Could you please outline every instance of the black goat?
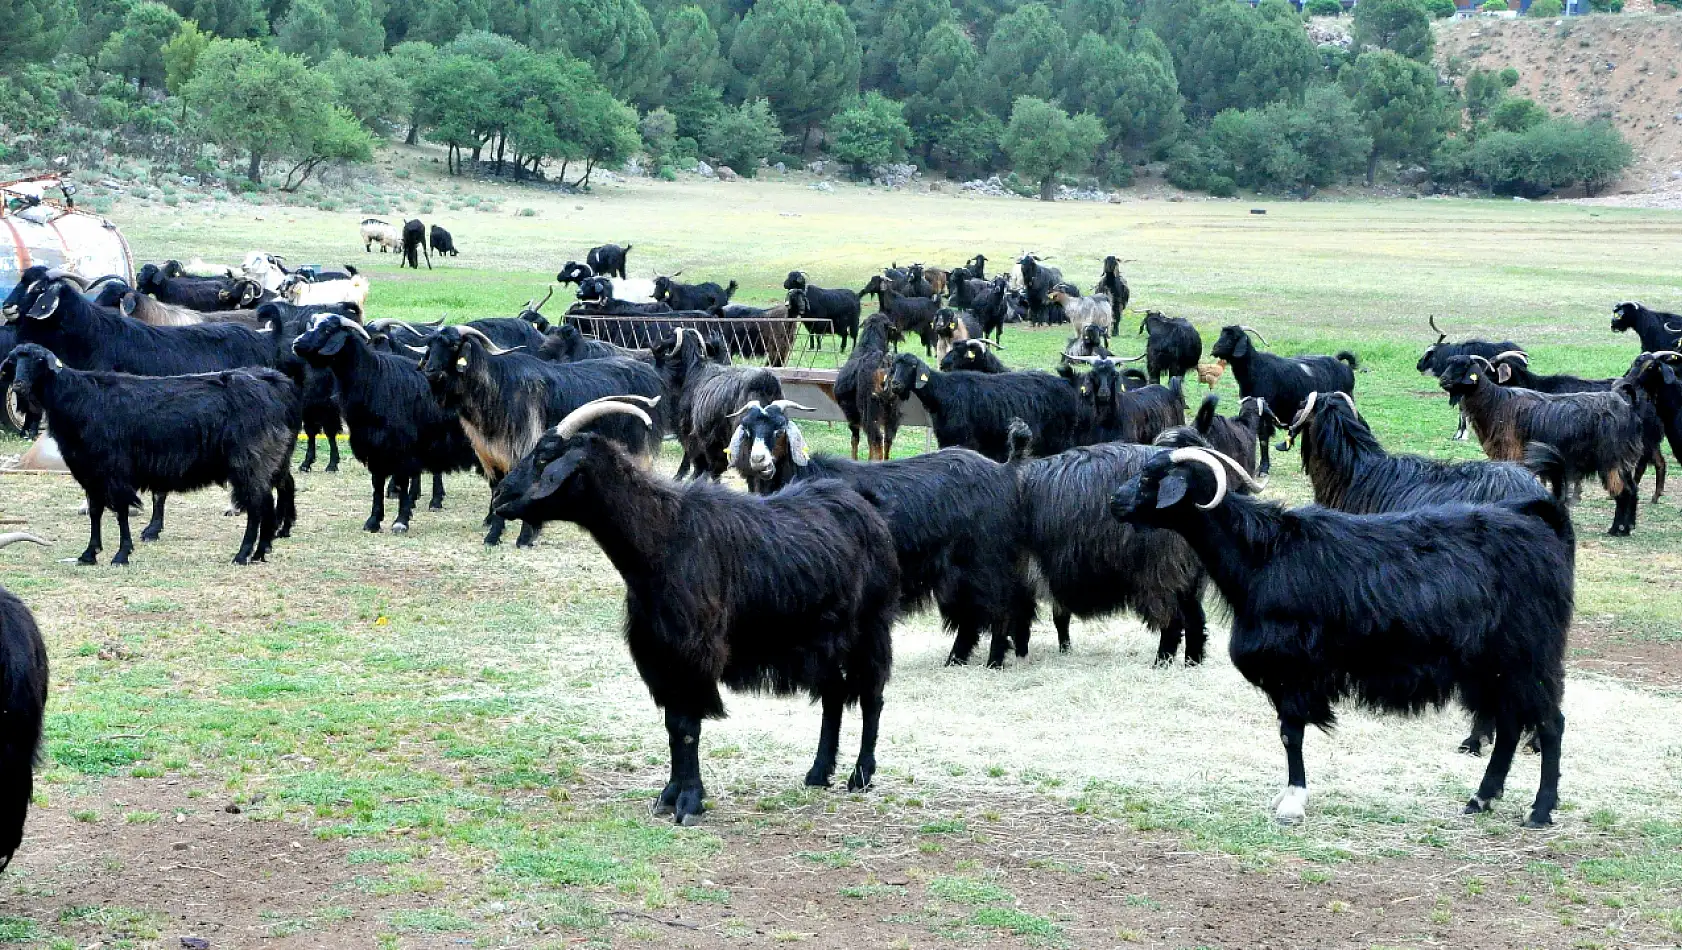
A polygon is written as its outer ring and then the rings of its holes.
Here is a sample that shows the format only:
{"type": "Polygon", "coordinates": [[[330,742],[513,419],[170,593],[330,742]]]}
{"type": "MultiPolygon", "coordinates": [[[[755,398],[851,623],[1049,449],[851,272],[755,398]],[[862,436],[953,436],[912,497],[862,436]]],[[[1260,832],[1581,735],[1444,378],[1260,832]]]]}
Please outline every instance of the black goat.
{"type": "Polygon", "coordinates": [[[399,267],[406,266],[418,270],[421,253],[425,254],[428,270],[433,269],[430,260],[430,252],[426,246],[426,228],[419,219],[409,219],[402,228],[403,260],[399,267]]]}
{"type": "Polygon", "coordinates": [[[1288,511],[1276,504],[1227,494],[1228,465],[1205,450],[1190,448],[1159,454],[1111,497],[1110,512],[1123,523],[1175,532],[1193,548],[1233,614],[1229,651],[1235,667],[1273,701],[1288,759],[1288,782],[1273,804],[1276,821],[1292,825],[1304,819],[1308,794],[1303,757],[1304,731],[1311,724],[1329,730],[1336,722],[1333,704],[1349,697],[1372,709],[1411,715],[1456,699],[1477,718],[1497,723],[1496,744],[1482,782],[1464,810],[1483,813],[1500,797],[1522,730],[1535,730],[1542,753],[1542,780],[1525,826],[1547,826],[1556,805],[1563,726],[1564,653],[1573,611],[1574,536],[1568,512],[1555,498],[1477,506],[1451,505],[1393,514],[1354,515],[1313,506],[1288,511]]]}
{"type": "Polygon", "coordinates": [[[788,417],[788,410],[801,408],[785,401],[752,407],[742,416],[732,444],[732,464],[752,490],[766,495],[803,480],[835,479],[860,493],[879,508],[893,533],[901,573],[901,614],[921,610],[932,600],[938,607],[946,630],[955,637],[948,664],[967,664],[984,628],[992,631],[988,666],[1002,667],[1005,643],[1016,642],[1024,652],[1036,604],[1020,546],[1016,475],[1012,469],[964,449],[950,449],[874,465],[808,453],[798,426],[788,417]]]}
{"type": "Polygon", "coordinates": [[[288,536],[296,517],[290,460],[301,424],[300,397],[296,386],[283,373],[259,366],[191,376],[147,377],[69,369],[47,349],[24,343],[6,359],[15,365],[12,387],[42,409],[67,466],[88,498],[91,536],[79,563],[94,565],[102,545],[102,519],[107,508],[115,513],[120,531],[120,546],[110,563],[127,564],[133,548],[128,511],[140,503],[137,491],[155,492],[154,521],[161,525],[164,495],[218,484],[230,487],[235,506],[247,514],[246,532],[233,562],[264,561],[274,538],[288,536]]]}
{"type": "Polygon", "coordinates": [[[1248,475],[1256,476],[1258,444],[1271,438],[1279,422],[1260,397],[1243,397],[1240,401],[1238,414],[1230,418],[1218,415],[1219,394],[1211,393],[1205,396],[1192,423],[1193,429],[1208,442],[1213,449],[1239,462],[1248,475]]]}
{"type": "Polygon", "coordinates": [[[299,466],[299,472],[310,472],[317,458],[316,437],[325,432],[330,458],[325,471],[331,473],[338,472],[339,454],[337,439],[342,427],[336,384],[330,371],[309,366],[292,351],[292,342],[309,328],[310,318],[317,313],[337,313],[354,321],[360,321],[360,308],[353,304],[316,305],[299,307],[277,301],[264,304],[257,309],[257,316],[267,328],[274,345],[274,365],[289,376],[300,388],[302,426],[307,439],[306,454],[299,466]]]}
{"type": "Polygon", "coordinates": [[[827,289],[810,285],[804,272],[796,271],[790,273],[784,283],[787,299],[789,317],[803,320],[812,348],[821,347],[823,336],[832,332],[839,336],[839,350],[845,353],[850,343],[857,343],[861,317],[860,298],[848,289],[827,289]]]}
{"type": "Polygon", "coordinates": [[[697,479],[705,475],[717,480],[728,467],[727,449],[735,427],[734,414],[747,404],[773,401],[784,397],[779,380],[767,369],[718,363],[709,353],[707,345],[698,331],[679,327],[670,339],[663,340],[654,347],[655,362],[675,407],[674,429],[684,453],[677,475],[680,479],[687,474],[697,479]]]}
{"type": "Polygon", "coordinates": [[[1147,334],[1146,373],[1153,383],[1160,383],[1163,374],[1182,379],[1186,374],[1195,371],[1203,351],[1202,340],[1194,325],[1182,318],[1170,318],[1158,311],[1148,310],[1140,325],[1139,334],[1147,334]]]}
{"type": "Polygon", "coordinates": [[[1642,351],[1651,353],[1682,350],[1682,315],[1652,310],[1636,302],[1623,302],[1614,307],[1610,330],[1617,332],[1635,331],[1641,342],[1642,351]]]}
{"type": "Polygon", "coordinates": [[[1682,353],[1673,350],[1654,353],[1644,353],[1637,357],[1624,378],[1639,385],[1647,392],[1655,407],[1673,455],[1682,460],[1682,379],[1678,378],[1675,368],[1682,363],[1682,353]]]}
{"type": "Polygon", "coordinates": [[[932,326],[936,339],[935,353],[942,361],[955,344],[982,338],[980,323],[969,314],[964,314],[951,308],[941,308],[936,313],[932,326]]]}
{"type": "MultiPolygon", "coordinates": [[[[544,345],[545,337],[530,322],[518,317],[490,317],[468,321],[460,326],[472,329],[489,338],[494,345],[507,349],[524,348],[533,355],[544,345]]],[[[368,322],[367,327],[371,332],[387,334],[396,342],[410,348],[424,348],[428,341],[440,331],[436,325],[418,325],[390,318],[384,318],[368,322]]]]}
{"type": "MultiPolygon", "coordinates": [[[[444,327],[429,341],[421,369],[440,405],[458,415],[491,490],[537,442],[545,431],[584,404],[606,396],[640,396],[651,409],[658,404],[663,391],[660,377],[651,366],[628,359],[593,360],[564,365],[550,362],[535,355],[504,350],[470,327],[444,327]]],[[[590,429],[621,444],[631,454],[651,458],[657,452],[664,426],[651,430],[633,418],[616,414],[599,419],[590,429]]],[[[505,522],[492,511],[485,544],[499,544],[505,527],[505,522]]],[[[523,526],[516,546],[527,547],[534,542],[537,526],[529,522],[523,526]]]]}
{"type": "MultiPolygon", "coordinates": [[[[143,266],[137,275],[135,289],[162,302],[204,312],[238,309],[251,306],[256,299],[251,290],[252,281],[239,278],[214,277],[206,278],[185,276],[178,261],[168,261],[164,265],[148,264],[143,266]]],[[[257,284],[256,293],[261,295],[261,286],[257,284]]]]}
{"type": "Polygon", "coordinates": [[[628,244],[622,248],[614,244],[605,244],[591,249],[587,252],[586,263],[595,275],[628,279],[627,266],[627,256],[634,246],[628,244]]]}
{"type": "Polygon", "coordinates": [[[831,784],[844,707],[859,702],[864,721],[859,758],[847,784],[854,792],[872,785],[883,692],[892,668],[891,633],[900,581],[892,534],[874,508],[856,493],[834,482],[797,485],[770,497],[758,497],[704,482],[680,486],[646,473],[616,445],[580,429],[606,412],[623,412],[647,418],[637,407],[611,401],[584,406],[547,434],[498,487],[493,504],[501,516],[534,521],[571,520],[593,536],[626,584],[625,641],[655,704],[664,709],[671,754],[671,776],[654,808],[682,825],[699,822],[705,796],[699,764],[701,721],[726,715],[717,685],[788,695],[805,690],[824,703],[818,755],[804,781],[812,787],[831,784]]]}
{"type": "MultiPolygon", "coordinates": [[[[1261,397],[1279,419],[1294,418],[1310,392],[1326,393],[1340,391],[1353,396],[1355,384],[1354,372],[1360,363],[1353,352],[1341,351],[1334,356],[1283,357],[1255,349],[1249,337],[1253,334],[1266,346],[1265,338],[1247,326],[1225,326],[1210,353],[1213,358],[1227,361],[1239,385],[1240,395],[1261,397]]],[[[1259,474],[1265,476],[1270,472],[1271,464],[1268,442],[1260,443],[1261,459],[1259,474]]]]}
{"type": "Polygon", "coordinates": [[[458,251],[454,244],[451,232],[435,224],[430,227],[429,238],[430,249],[442,256],[447,255],[452,257],[459,256],[458,251]]]}
{"type": "Polygon", "coordinates": [[[1149,444],[1163,431],[1184,424],[1184,402],[1179,378],[1171,378],[1169,387],[1152,384],[1131,389],[1126,388],[1116,361],[1100,357],[1084,357],[1075,360],[1089,364],[1090,371],[1081,375],[1068,365],[1059,367],[1059,373],[1088,409],[1082,414],[1088,425],[1080,437],[1080,444],[1093,444],[1114,441],[1149,444]]]}
{"type": "MultiPolygon", "coordinates": [[[[1522,348],[1510,340],[1495,342],[1475,339],[1454,343],[1447,342],[1447,335],[1438,328],[1433,314],[1429,318],[1429,327],[1438,334],[1436,342],[1426,347],[1416,365],[1416,372],[1434,377],[1438,377],[1449,360],[1456,356],[1480,356],[1486,359],[1492,359],[1500,353],[1517,351],[1522,353],[1522,348]]],[[[1468,419],[1461,411],[1455,436],[1455,440],[1465,440],[1467,436],[1468,419]]]]}
{"type": "Polygon", "coordinates": [[[892,393],[902,401],[917,396],[930,416],[937,443],[942,447],[968,447],[1000,463],[1010,458],[1010,430],[1013,419],[1025,423],[1032,434],[1032,449],[1035,455],[1053,454],[1079,444],[1092,423],[1092,407],[1078,395],[1076,387],[1053,374],[1038,371],[991,374],[963,372],[937,373],[912,354],[899,354],[893,362],[889,380],[892,393]]]}
{"type": "MultiPolygon", "coordinates": [[[[1096,324],[1087,324],[1082,326],[1078,335],[1069,339],[1061,354],[1062,361],[1067,361],[1090,357],[1114,358],[1114,354],[1108,347],[1110,340],[1110,334],[1105,328],[1096,324]]],[[[1142,358],[1131,358],[1124,362],[1134,362],[1142,358]]]]}
{"type": "Polygon", "coordinates": [[[604,277],[585,277],[580,280],[577,294],[578,302],[569,309],[569,313],[584,313],[618,315],[671,314],[674,308],[660,301],[637,302],[627,301],[615,297],[612,280],[604,277]]]}
{"type": "Polygon", "coordinates": [[[545,341],[536,354],[543,359],[558,363],[569,363],[587,360],[610,359],[633,359],[653,366],[653,358],[651,350],[626,348],[585,336],[572,322],[565,322],[545,334],[545,341]]]}
{"type": "Polygon", "coordinates": [[[1017,425],[1012,434],[1012,463],[1018,472],[1024,523],[1023,542],[1034,561],[1044,596],[1050,600],[1061,652],[1070,651],[1070,618],[1095,619],[1130,610],[1160,635],[1155,664],[1172,665],[1183,643],[1187,665],[1200,664],[1206,656],[1206,617],[1201,603],[1206,576],[1189,546],[1169,533],[1137,530],[1102,516],[1103,507],[1114,487],[1137,474],[1160,449],[1117,442],[1076,448],[1042,459],[1028,459],[1027,445],[1031,437],[1025,426],[1017,425]]]}
{"type": "Polygon", "coordinates": [[[986,373],[1007,373],[1010,369],[992,352],[1003,347],[985,339],[972,339],[956,343],[941,361],[939,367],[942,372],[967,371],[986,373]]]}
{"type": "Polygon", "coordinates": [[[1125,277],[1119,271],[1119,260],[1115,255],[1109,255],[1104,258],[1102,274],[1097,282],[1094,293],[1107,295],[1110,302],[1113,326],[1119,327],[1122,315],[1125,311],[1132,295],[1125,277]]]}
{"type": "MultiPolygon", "coordinates": [[[[1035,254],[1026,254],[1018,260],[1018,265],[1030,321],[1035,324],[1058,322],[1047,312],[1050,307],[1049,294],[1063,285],[1063,276],[1058,268],[1045,266],[1035,254]]],[[[1073,293],[1080,295],[1077,288],[1073,293]]]]}
{"type": "Polygon", "coordinates": [[[918,334],[925,348],[925,355],[932,356],[934,352],[935,337],[933,323],[941,305],[940,298],[910,296],[897,289],[892,281],[878,275],[873,277],[857,295],[860,299],[871,294],[877,294],[879,312],[888,314],[902,335],[918,334]]]}
{"type": "MultiPolygon", "coordinates": [[[[1547,393],[1608,392],[1623,382],[1623,378],[1588,379],[1562,374],[1538,375],[1529,370],[1529,356],[1517,350],[1499,354],[1489,359],[1494,367],[1495,379],[1500,385],[1547,393]]],[[[1634,473],[1634,481],[1638,487],[1649,465],[1655,469],[1655,488],[1652,500],[1655,504],[1662,498],[1666,482],[1667,462],[1663,454],[1664,426],[1658,409],[1650,399],[1636,399],[1635,403],[1641,419],[1644,446],[1642,459],[1634,473]]]]}
{"type": "Polygon", "coordinates": [[[901,338],[899,331],[889,316],[878,313],[865,321],[851,356],[839,371],[834,388],[834,396],[846,419],[850,430],[852,459],[857,462],[860,432],[866,434],[868,457],[872,461],[888,459],[899,428],[902,409],[900,400],[891,390],[889,379],[894,357],[892,348],[901,338]]]}
{"type": "Polygon", "coordinates": [[[666,304],[674,311],[709,311],[726,306],[738,287],[737,281],[731,280],[726,288],[712,282],[685,284],[676,282],[672,277],[663,275],[655,278],[653,295],[656,301],[666,304]]]}
{"type": "Polygon", "coordinates": [[[974,279],[986,279],[985,270],[985,266],[988,259],[983,255],[978,253],[964,264],[964,269],[968,270],[974,279]]]}
{"type": "Polygon", "coordinates": [[[353,456],[369,470],[372,484],[372,506],[363,530],[378,533],[383,519],[387,480],[397,478],[399,510],[391,531],[404,534],[408,530],[424,470],[435,474],[432,508],[442,508],[439,475],[473,467],[476,458],[457,414],[439,407],[414,357],[390,355],[374,351],[367,329],[337,314],[316,314],[309,329],[293,343],[294,352],[312,366],[330,369],[335,377],[353,456]]]}
{"type": "MultiPolygon", "coordinates": [[[[33,790],[33,770],[39,752],[49,685],[49,662],[47,649],[31,612],[19,599],[0,587],[0,723],[4,723],[0,733],[0,871],[8,867],[21,842],[33,790]]],[[[46,546],[48,542],[33,535],[14,532],[0,535],[0,549],[23,540],[46,546]]]]}
{"type": "Polygon", "coordinates": [[[540,333],[547,335],[552,326],[547,319],[541,312],[543,306],[553,297],[555,288],[551,285],[542,299],[533,298],[528,300],[517,317],[529,323],[540,333]]]}
{"type": "Polygon", "coordinates": [[[1012,299],[1008,286],[1008,277],[1001,275],[993,280],[987,287],[977,291],[970,309],[982,326],[982,337],[991,337],[1002,343],[1003,328],[1006,323],[1013,322],[1012,299]]]}
{"type": "Polygon", "coordinates": [[[1439,377],[1439,386],[1449,394],[1451,405],[1463,406],[1487,456],[1498,461],[1522,461],[1561,497],[1576,480],[1587,474],[1597,474],[1609,495],[1617,500],[1610,535],[1628,535],[1635,524],[1639,500],[1633,475],[1644,454],[1644,434],[1638,403],[1646,396],[1634,383],[1622,382],[1610,392],[1550,394],[1501,387],[1493,377],[1494,368],[1488,361],[1476,356],[1452,358],[1439,377]]]}

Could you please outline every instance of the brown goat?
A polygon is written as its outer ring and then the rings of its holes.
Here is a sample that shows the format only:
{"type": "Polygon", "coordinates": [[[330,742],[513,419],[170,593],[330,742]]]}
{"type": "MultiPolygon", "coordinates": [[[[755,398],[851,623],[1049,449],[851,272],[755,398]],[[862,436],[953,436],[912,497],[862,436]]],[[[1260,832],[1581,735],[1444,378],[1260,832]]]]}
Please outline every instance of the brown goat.
{"type": "Polygon", "coordinates": [[[155,327],[168,327],[189,326],[221,322],[239,323],[261,331],[266,327],[258,320],[255,310],[234,310],[203,312],[176,305],[161,302],[147,295],[131,292],[124,295],[118,305],[119,310],[126,316],[155,327]]]}

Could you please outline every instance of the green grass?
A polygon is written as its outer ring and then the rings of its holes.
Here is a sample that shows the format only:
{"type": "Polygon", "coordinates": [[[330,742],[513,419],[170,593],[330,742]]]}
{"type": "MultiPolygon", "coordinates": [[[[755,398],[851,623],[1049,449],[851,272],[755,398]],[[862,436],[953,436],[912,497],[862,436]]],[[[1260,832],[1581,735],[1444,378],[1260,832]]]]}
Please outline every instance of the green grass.
{"type": "MultiPolygon", "coordinates": [[[[301,529],[265,566],[228,566],[238,533],[216,491],[172,500],[169,530],[126,570],[61,564],[86,538],[73,484],[50,477],[5,476],[0,504],[58,542],[51,551],[7,550],[3,583],[40,617],[54,665],[42,790],[87,833],[172,834],[174,806],[121,806],[91,795],[105,783],[178,781],[210,792],[187,809],[242,802],[250,815],[342,849],[340,906],[377,899],[393,944],[432,932],[521,944],[501,922],[521,918],[582,938],[616,926],[605,909],[676,897],[697,909],[743,903],[743,892],[698,883],[726,845],[705,829],[679,830],[646,814],[665,769],[665,736],[622,647],[620,581],[592,543],[565,526],[551,526],[533,551],[479,545],[485,488],[469,475],[452,478],[445,512],[420,512],[410,536],[364,535],[365,476],[349,462],[343,474],[300,476],[301,529]]],[[[1629,297],[1674,310],[1682,214],[1536,203],[1436,202],[1273,203],[1264,217],[1235,202],[1050,205],[760,184],[730,190],[676,183],[574,197],[487,189],[509,211],[433,215],[454,232],[464,256],[416,273],[358,249],[355,211],[115,208],[140,258],[237,259],[259,246],[299,263],[350,261],[373,275],[372,316],[509,316],[592,243],[634,241],[631,270],[742,281],[741,301],[767,303],[796,266],[824,286],[860,286],[867,271],[894,260],[953,264],[980,250],[1001,259],[1032,246],[1085,285],[1110,252],[1125,258],[1135,304],[1193,318],[1209,342],[1223,323],[1251,323],[1282,353],[1355,349],[1370,370],[1357,378],[1359,406],[1388,447],[1446,458],[1477,458],[1477,447],[1451,442],[1454,414],[1413,368],[1432,312],[1454,336],[1508,335],[1529,345],[1539,371],[1621,372],[1635,341],[1605,332],[1611,304],[1629,297]]],[[[924,618],[900,630],[878,792],[856,798],[799,788],[817,718],[800,703],[731,697],[732,721],[708,725],[702,765],[724,820],[776,823],[836,810],[882,811],[904,823],[915,859],[939,866],[947,849],[987,850],[982,808],[1004,795],[1056,800],[1079,821],[1115,821],[1305,883],[1336,882],[1348,862],[1455,860],[1443,873],[1519,845],[1511,814],[1467,822],[1449,817],[1474,766],[1444,753],[1433,773],[1315,797],[1305,829],[1278,829],[1261,806],[1279,767],[1263,700],[1224,670],[1150,672],[1142,636],[1077,625],[1075,654],[1059,658],[1038,633],[1032,662],[997,673],[940,669],[941,637],[924,618]],[[1018,746],[999,722],[1058,729],[1101,703],[1144,712],[1129,731],[1154,731],[1165,690],[1205,705],[1186,715],[1229,726],[1173,740],[1131,780],[1116,778],[1105,753],[1041,762],[1064,745],[1018,746]],[[1175,787],[1142,778],[1190,757],[1207,773],[1175,787]],[[1216,745],[1239,728],[1263,737],[1254,771],[1232,764],[1251,749],[1216,745]],[[967,818],[939,805],[941,789],[988,795],[967,818]],[[985,723],[954,737],[947,717],[961,712],[985,723]],[[1077,680],[1091,688],[1034,699],[1077,680]]],[[[1676,832],[1651,814],[1675,807],[1679,768],[1670,738],[1622,728],[1607,744],[1644,755],[1633,790],[1572,765],[1595,738],[1569,739],[1562,829],[1546,840],[1549,865],[1520,874],[1550,908],[1568,892],[1626,900],[1658,928],[1682,921],[1676,832]]],[[[1626,639],[1673,643],[1682,633],[1682,521],[1673,502],[1644,507],[1633,539],[1604,540],[1611,507],[1590,490],[1580,511],[1579,618],[1626,639]]],[[[1064,925],[1016,908],[1027,883],[943,872],[929,876],[926,891],[954,913],[943,926],[1055,943],[1064,925]]],[[[882,845],[840,839],[784,855],[798,872],[841,875],[830,887],[853,899],[896,899],[907,887],[855,882],[882,845]]],[[[170,909],[71,907],[56,927],[147,940],[170,909]]],[[[1416,723],[1312,739],[1310,765],[1383,754],[1416,723]]],[[[1050,367],[1067,331],[1007,329],[1005,359],[1016,366],[1050,367]]],[[[320,908],[264,922],[276,936],[350,926],[344,916],[320,908]]],[[[1269,495],[1299,501],[1308,497],[1294,458],[1278,458],[1269,495]]],[[[1611,682],[1604,696],[1641,700],[1675,722],[1674,699],[1611,682]]],[[[815,448],[845,450],[844,429],[808,426],[815,448]]],[[[1527,796],[1535,766],[1521,759],[1504,808],[1527,796]]],[[[922,433],[907,430],[900,451],[920,450],[922,433]]],[[[1230,375],[1217,391],[1236,402],[1230,375]]],[[[1137,344],[1124,326],[1117,349],[1137,344]]]]}

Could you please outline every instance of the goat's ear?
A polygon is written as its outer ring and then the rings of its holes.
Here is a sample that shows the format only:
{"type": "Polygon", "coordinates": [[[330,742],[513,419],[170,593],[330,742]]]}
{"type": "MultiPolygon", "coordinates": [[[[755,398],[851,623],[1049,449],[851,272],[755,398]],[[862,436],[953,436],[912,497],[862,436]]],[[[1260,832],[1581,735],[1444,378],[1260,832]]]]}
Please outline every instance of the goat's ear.
{"type": "Polygon", "coordinates": [[[1252,349],[1252,345],[1247,335],[1241,335],[1237,344],[1235,345],[1233,354],[1234,358],[1242,358],[1249,355],[1252,349]]]}
{"type": "Polygon", "coordinates": [[[1189,483],[1183,474],[1176,472],[1165,477],[1158,483],[1156,502],[1156,508],[1168,508],[1180,502],[1186,495],[1189,489],[1189,483]]]}
{"type": "Polygon", "coordinates": [[[119,302],[119,310],[125,317],[133,317],[138,304],[138,295],[134,293],[128,293],[123,296],[119,302]]]}
{"type": "Polygon", "coordinates": [[[1506,384],[1511,378],[1512,374],[1512,370],[1509,365],[1502,363],[1497,366],[1496,371],[1498,383],[1506,384]]]}
{"type": "Polygon", "coordinates": [[[561,488],[577,469],[577,452],[569,452],[545,467],[530,492],[530,498],[540,499],[549,497],[561,488]]]}
{"type": "Polygon", "coordinates": [[[321,346],[319,351],[322,355],[329,356],[335,355],[343,348],[348,332],[340,332],[332,335],[326,343],[321,346]]]}

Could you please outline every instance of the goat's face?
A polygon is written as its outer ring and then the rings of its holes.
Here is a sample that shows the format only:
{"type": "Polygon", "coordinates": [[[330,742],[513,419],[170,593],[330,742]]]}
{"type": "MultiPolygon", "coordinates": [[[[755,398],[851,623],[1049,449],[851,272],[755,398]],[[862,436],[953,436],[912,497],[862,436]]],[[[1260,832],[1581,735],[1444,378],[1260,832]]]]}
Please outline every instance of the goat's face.
{"type": "Polygon", "coordinates": [[[460,378],[468,372],[475,360],[482,359],[482,355],[467,337],[454,326],[445,326],[438,331],[426,342],[425,355],[420,359],[419,367],[432,389],[435,396],[442,402],[455,391],[460,378]]]}
{"type": "Polygon", "coordinates": [[[1434,356],[1439,347],[1438,343],[1426,347],[1416,366],[1416,373],[1436,375],[1439,370],[1434,356]]]}
{"type": "Polygon", "coordinates": [[[1234,325],[1223,328],[1219,337],[1209,353],[1212,357],[1230,362],[1244,359],[1252,353],[1252,346],[1248,336],[1241,327],[1234,325]]]}
{"type": "Polygon", "coordinates": [[[1101,359],[1092,364],[1092,370],[1086,375],[1085,384],[1091,388],[1091,399],[1095,407],[1101,409],[1115,406],[1118,400],[1117,388],[1120,381],[1120,373],[1113,360],[1101,359]]]}
{"type": "Polygon", "coordinates": [[[156,264],[145,264],[137,274],[136,288],[144,292],[155,292],[166,285],[166,278],[164,273],[156,264]]]}
{"type": "Polygon", "coordinates": [[[25,319],[47,322],[55,322],[62,316],[64,300],[69,296],[78,293],[70,284],[59,281],[51,283],[39,293],[25,315],[25,319]]]}
{"type": "Polygon", "coordinates": [[[534,310],[523,310],[519,315],[520,319],[524,320],[530,324],[541,333],[546,333],[550,330],[551,325],[547,319],[540,313],[534,310]]]}
{"type": "Polygon", "coordinates": [[[93,300],[96,305],[108,308],[118,308],[125,297],[132,292],[132,289],[120,281],[110,281],[100,286],[100,290],[93,300]]]}
{"type": "Polygon", "coordinates": [[[1624,332],[1634,329],[1637,315],[1643,307],[1638,303],[1632,302],[1621,302],[1614,307],[1610,328],[1614,332],[1624,332]]]}
{"type": "Polygon", "coordinates": [[[1115,274],[1119,269],[1119,261],[1117,257],[1113,255],[1109,255],[1105,257],[1103,264],[1103,273],[1107,276],[1115,274]]]}
{"type": "Polygon", "coordinates": [[[39,400],[34,398],[35,388],[43,378],[57,373],[63,367],[57,357],[45,348],[36,344],[20,344],[0,364],[0,380],[10,380],[9,389],[16,394],[27,404],[39,404],[39,400]]]}
{"type": "Polygon", "coordinates": [[[892,394],[902,400],[908,399],[914,391],[925,387],[931,378],[929,368],[913,355],[908,353],[900,353],[893,361],[890,376],[889,387],[892,394]]]}
{"type": "Polygon", "coordinates": [[[311,365],[321,367],[330,365],[338,354],[346,351],[346,344],[355,336],[360,336],[366,341],[369,335],[361,326],[337,314],[312,314],[308,329],[292,342],[292,352],[311,365]]]}
{"type": "Polygon", "coordinates": [[[881,293],[884,287],[884,278],[880,275],[874,275],[867,283],[863,289],[857,293],[861,298],[868,295],[881,293]]]}
{"type": "Polygon", "coordinates": [[[788,317],[797,319],[809,311],[808,297],[804,289],[796,288],[788,290],[786,301],[788,308],[788,317]]]}
{"type": "Polygon", "coordinates": [[[937,312],[932,322],[932,328],[937,335],[950,341],[956,332],[959,325],[959,320],[955,311],[949,308],[943,308],[937,312]]]}
{"type": "Polygon", "coordinates": [[[1682,365],[1682,353],[1668,351],[1660,353],[1643,353],[1636,358],[1622,379],[1641,386],[1652,394],[1675,383],[1677,378],[1673,367],[1682,365]]]}
{"type": "Polygon", "coordinates": [[[542,436],[535,447],[518,461],[499,483],[493,493],[492,509],[500,518],[540,521],[564,519],[578,488],[579,470],[592,441],[601,441],[597,436],[588,433],[566,438],[550,431],[542,436]]]}
{"type": "Polygon", "coordinates": [[[0,311],[8,320],[28,311],[33,302],[34,297],[44,288],[48,275],[48,268],[44,265],[32,265],[20,275],[18,281],[0,306],[0,311]]]}
{"type": "Polygon", "coordinates": [[[1109,341],[1108,333],[1098,324],[1085,324],[1082,329],[1081,339],[1084,344],[1091,348],[1106,347],[1109,341]]]}
{"type": "Polygon", "coordinates": [[[1474,391],[1481,385],[1495,383],[1488,375],[1493,368],[1488,361],[1477,357],[1465,356],[1457,356],[1447,361],[1438,376],[1439,387],[1449,394],[1451,405],[1457,405],[1464,396],[1474,391]]]}
{"type": "Polygon", "coordinates": [[[674,282],[670,276],[661,275],[656,277],[654,281],[654,289],[653,296],[656,301],[666,302],[671,295],[674,282]]]}
{"type": "Polygon", "coordinates": [[[574,261],[568,261],[557,274],[556,279],[558,283],[580,283],[584,280],[594,276],[594,272],[587,266],[574,261]]]}
{"type": "Polygon", "coordinates": [[[807,285],[807,277],[805,273],[801,271],[791,271],[787,276],[783,285],[784,290],[804,290],[807,285]]]}
{"type": "MultiPolygon", "coordinates": [[[[780,406],[753,405],[746,408],[740,417],[729,447],[728,456],[732,465],[751,483],[755,480],[765,481],[774,478],[778,463],[789,458],[791,445],[790,433],[792,429],[798,442],[798,431],[780,406]]],[[[804,465],[806,461],[803,443],[800,443],[801,450],[795,464],[804,465]]]]}
{"type": "Polygon", "coordinates": [[[1114,492],[1109,501],[1110,516],[1124,523],[1146,527],[1167,527],[1183,519],[1190,505],[1215,497],[1218,490],[1212,470],[1200,464],[1174,461],[1173,457],[1181,451],[1162,450],[1149,460],[1142,471],[1114,492]]]}

